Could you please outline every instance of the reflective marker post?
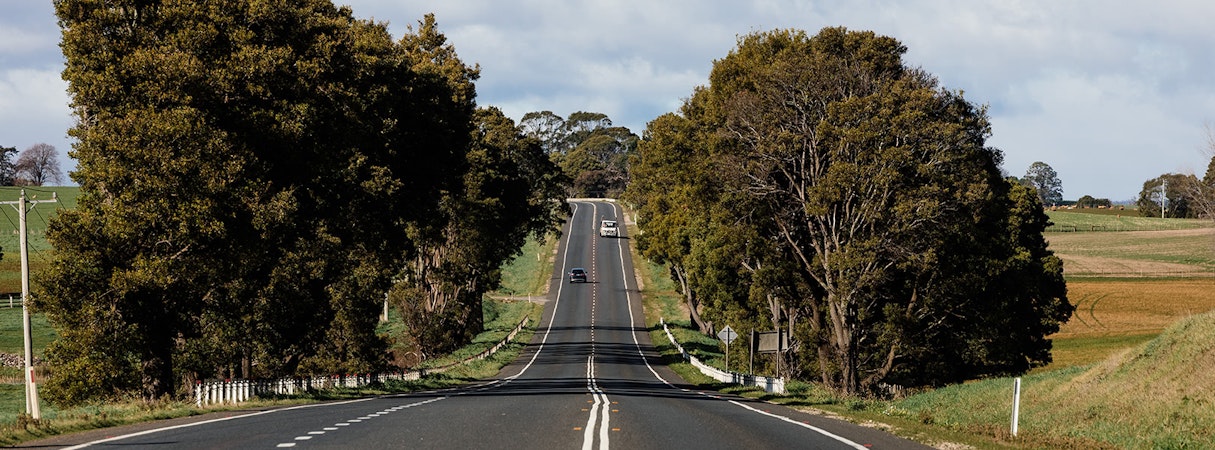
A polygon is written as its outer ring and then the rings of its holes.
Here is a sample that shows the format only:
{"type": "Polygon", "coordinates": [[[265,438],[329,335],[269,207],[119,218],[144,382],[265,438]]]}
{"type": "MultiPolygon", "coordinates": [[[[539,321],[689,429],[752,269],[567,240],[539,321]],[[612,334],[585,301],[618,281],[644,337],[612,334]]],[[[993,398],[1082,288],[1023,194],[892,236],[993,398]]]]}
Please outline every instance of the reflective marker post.
{"type": "Polygon", "coordinates": [[[1017,377],[1014,381],[1013,406],[1011,428],[1011,436],[1016,437],[1018,433],[1019,412],[1021,388],[1021,378],[1017,377]]]}

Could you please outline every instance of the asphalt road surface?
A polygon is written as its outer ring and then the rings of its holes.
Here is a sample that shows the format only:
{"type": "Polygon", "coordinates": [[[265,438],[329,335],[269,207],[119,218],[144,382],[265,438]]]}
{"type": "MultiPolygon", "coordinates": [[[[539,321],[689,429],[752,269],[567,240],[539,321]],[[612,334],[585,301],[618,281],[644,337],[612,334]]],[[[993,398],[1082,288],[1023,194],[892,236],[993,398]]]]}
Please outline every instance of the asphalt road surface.
{"type": "Polygon", "coordinates": [[[549,298],[533,340],[517,361],[502,370],[497,378],[457,389],[274,409],[225,413],[206,417],[98,431],[26,444],[39,447],[232,448],[257,449],[285,448],[318,449],[347,448],[640,449],[650,448],[743,449],[807,449],[928,448],[872,428],[868,428],[767,403],[691,388],[658,361],[646,331],[625,232],[620,239],[599,237],[597,229],[600,219],[623,219],[617,206],[608,202],[572,201],[573,212],[557,254],[549,298]],[[587,268],[588,282],[568,284],[565,274],[573,267],[587,268]]]}

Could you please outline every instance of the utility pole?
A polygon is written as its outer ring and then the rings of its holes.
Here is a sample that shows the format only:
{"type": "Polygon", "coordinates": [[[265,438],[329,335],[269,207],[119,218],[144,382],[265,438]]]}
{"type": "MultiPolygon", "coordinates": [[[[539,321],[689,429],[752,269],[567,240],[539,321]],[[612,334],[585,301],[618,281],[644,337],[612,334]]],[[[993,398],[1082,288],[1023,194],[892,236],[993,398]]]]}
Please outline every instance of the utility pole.
{"type": "Polygon", "coordinates": [[[1165,214],[1167,207],[1167,179],[1163,178],[1162,179],[1161,193],[1162,199],[1161,203],[1162,205],[1162,209],[1161,218],[1163,219],[1165,218],[1165,214]]]}
{"type": "Polygon", "coordinates": [[[57,202],[57,194],[53,192],[51,200],[27,200],[25,190],[22,188],[19,200],[15,201],[4,201],[0,204],[13,205],[18,212],[19,220],[19,239],[21,270],[23,321],[24,353],[26,397],[26,412],[34,419],[40,419],[40,411],[32,361],[32,351],[31,322],[29,312],[29,263],[26,214],[28,210],[37,204],[57,202]]]}

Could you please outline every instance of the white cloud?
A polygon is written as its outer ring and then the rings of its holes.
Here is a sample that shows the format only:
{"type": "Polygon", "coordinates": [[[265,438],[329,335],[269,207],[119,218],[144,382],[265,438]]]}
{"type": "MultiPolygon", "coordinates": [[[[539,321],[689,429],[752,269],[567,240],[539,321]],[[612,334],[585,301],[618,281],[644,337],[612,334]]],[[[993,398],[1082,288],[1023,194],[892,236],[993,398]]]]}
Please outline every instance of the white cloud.
{"type": "Polygon", "coordinates": [[[74,168],[74,162],[67,161],[66,153],[70,150],[69,140],[66,135],[68,128],[73,124],[67,92],[67,84],[61,78],[57,69],[16,69],[0,71],[0,146],[15,147],[20,151],[38,143],[47,143],[56,146],[65,162],[65,172],[74,168]]]}
{"type": "MultiPolygon", "coordinates": [[[[752,2],[705,2],[698,0],[467,0],[443,2],[412,0],[337,0],[351,5],[356,16],[390,22],[390,30],[398,37],[430,11],[435,13],[440,27],[466,62],[480,64],[479,103],[500,107],[515,119],[534,110],[551,110],[562,115],[581,110],[602,112],[640,134],[647,121],[676,109],[697,85],[705,84],[713,60],[724,57],[734,46],[738,35],[778,28],[799,28],[811,34],[828,25],[892,35],[909,47],[906,62],[936,74],[946,88],[963,90],[971,102],[989,104],[995,132],[991,142],[1006,151],[1006,171],[1019,176],[1035,160],[1047,161],[1059,171],[1069,198],[1086,194],[1117,199],[1135,195],[1143,181],[1165,172],[1207,165],[1197,149],[1203,145],[1202,124],[1215,120],[1215,87],[1209,75],[1215,71],[1215,35],[1209,31],[1215,3],[1206,0],[1108,1],[1001,0],[978,2],[967,0],[902,1],[874,0],[759,0],[752,2]]],[[[58,77],[58,33],[50,2],[0,2],[0,145],[28,145],[14,140],[52,143],[72,123],[63,84],[58,77]]]]}
{"type": "Polygon", "coordinates": [[[1183,171],[1200,156],[1194,144],[1201,138],[1200,122],[1189,122],[1172,116],[1169,99],[1155,96],[1150,81],[1119,75],[1087,76],[1075,73],[1058,72],[1046,75],[1010,89],[1009,96],[1035,103],[1020,113],[993,117],[994,135],[990,143],[1005,150],[1005,167],[1010,175],[1021,176],[1033,161],[1043,161],[1055,168],[1063,182],[1066,198],[1091,195],[1119,200],[1129,199],[1137,195],[1143,181],[1164,173],[1183,171]]]}
{"type": "MultiPolygon", "coordinates": [[[[11,54],[18,54],[32,52],[47,47],[48,42],[46,33],[41,34],[30,32],[29,30],[16,27],[11,24],[0,24],[0,55],[11,54]]],[[[54,45],[55,41],[50,41],[49,44],[54,45]]]]}
{"type": "MultiPolygon", "coordinates": [[[[1205,165],[1196,149],[1202,143],[1201,126],[1215,112],[1215,90],[1209,80],[1215,64],[1209,54],[1215,43],[1208,21],[1215,16],[1215,3],[1177,0],[1129,2],[1026,0],[983,2],[953,0],[928,2],[765,0],[754,2],[532,0],[516,2],[448,2],[432,6],[441,27],[466,61],[480,63],[484,71],[479,87],[482,103],[496,104],[518,119],[524,112],[548,109],[563,115],[576,110],[601,111],[640,134],[645,123],[664,112],[675,111],[696,85],[705,84],[712,62],[730,52],[738,35],[777,28],[801,28],[812,34],[826,26],[842,26],[894,36],[910,48],[905,61],[937,74],[946,88],[963,90],[972,102],[990,105],[995,134],[991,142],[1006,152],[1006,171],[1019,176],[1032,161],[1044,160],[1059,170],[1069,197],[1087,194],[1121,199],[1136,195],[1143,180],[1184,166],[1205,165]]],[[[379,18],[391,20],[401,28],[426,13],[416,5],[384,1],[358,0],[354,9],[357,16],[366,8],[379,18]]]]}

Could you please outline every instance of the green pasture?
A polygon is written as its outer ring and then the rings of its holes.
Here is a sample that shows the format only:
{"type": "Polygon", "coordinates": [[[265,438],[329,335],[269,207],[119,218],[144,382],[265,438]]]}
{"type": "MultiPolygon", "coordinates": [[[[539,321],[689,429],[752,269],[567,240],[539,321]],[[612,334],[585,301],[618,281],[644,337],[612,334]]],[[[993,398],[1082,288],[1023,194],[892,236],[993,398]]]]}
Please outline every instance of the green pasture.
{"type": "MultiPolygon", "coordinates": [[[[80,191],[80,187],[19,187],[5,186],[0,188],[0,201],[17,201],[20,197],[21,189],[25,189],[28,200],[50,200],[54,194],[58,198],[58,202],[37,204],[27,210],[27,226],[30,269],[32,273],[36,273],[50,261],[52,250],[45,238],[47,222],[62,210],[75,208],[80,191]]],[[[0,259],[0,295],[10,293],[19,293],[21,289],[20,274],[19,215],[15,205],[0,205],[0,249],[4,253],[0,259]]],[[[7,298],[0,298],[1,302],[7,298]]]]}
{"type": "MultiPolygon", "coordinates": [[[[0,304],[0,352],[15,354],[23,354],[24,341],[23,336],[22,309],[19,302],[14,307],[10,307],[6,298],[0,304]]],[[[42,314],[32,314],[31,319],[31,333],[33,340],[32,345],[35,356],[41,357],[44,349],[57,335],[42,314]]]]}
{"type": "Polygon", "coordinates": [[[1215,275],[1215,228],[1193,228],[1173,230],[1097,233],[1091,232],[1067,233],[1049,233],[1045,236],[1051,249],[1065,261],[1065,273],[1069,278],[1080,276],[1177,276],[1215,275]]]}
{"type": "Polygon", "coordinates": [[[1153,217],[1141,217],[1137,211],[1133,210],[1086,209],[1084,210],[1071,210],[1045,211],[1053,225],[1047,228],[1046,232],[1085,232],[1108,231],[1145,231],[1176,230],[1213,227],[1215,223],[1209,220],[1197,219],[1164,219],[1153,217]]]}

